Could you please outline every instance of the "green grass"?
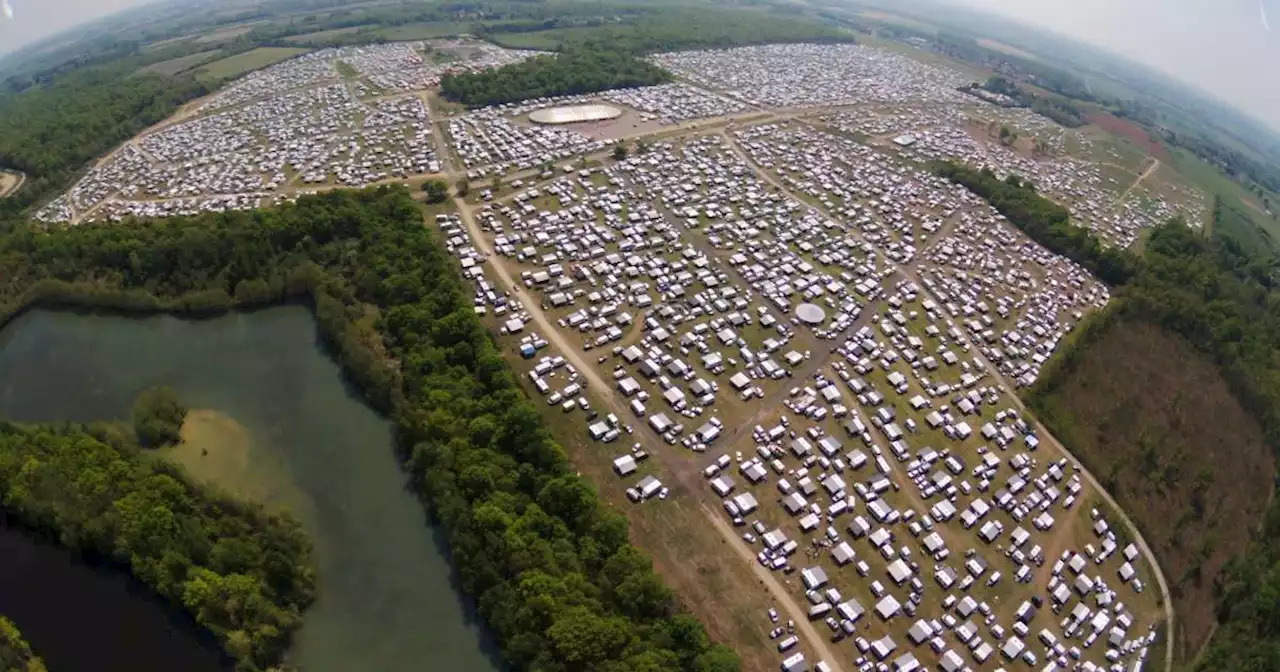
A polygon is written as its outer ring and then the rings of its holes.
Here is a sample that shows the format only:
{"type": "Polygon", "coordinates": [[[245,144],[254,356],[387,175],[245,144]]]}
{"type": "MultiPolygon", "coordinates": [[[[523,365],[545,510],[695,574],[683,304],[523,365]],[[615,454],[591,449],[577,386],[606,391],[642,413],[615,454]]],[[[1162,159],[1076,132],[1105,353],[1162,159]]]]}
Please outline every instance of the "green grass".
{"type": "Polygon", "coordinates": [[[344,61],[337,61],[335,67],[341,76],[345,79],[355,79],[360,76],[358,71],[349,64],[344,61]]]}
{"type": "Polygon", "coordinates": [[[214,59],[222,51],[214,49],[154,63],[139,69],[140,74],[158,74],[166,76],[173,76],[214,59]]]}
{"type": "MultiPolygon", "coordinates": [[[[1265,213],[1261,199],[1230,178],[1219,169],[1181,148],[1172,148],[1175,170],[1185,178],[1204,191],[1211,197],[1215,195],[1220,196],[1227,204],[1244,213],[1273,238],[1280,238],[1280,222],[1265,213]]],[[[1280,195],[1267,192],[1273,208],[1280,208],[1280,195]]]]}
{"type": "Polygon", "coordinates": [[[516,49],[553,50],[558,48],[562,42],[569,41],[576,38],[589,36],[597,28],[569,28],[542,31],[503,33],[491,33],[486,38],[502,47],[516,49]]]}
{"type": "Polygon", "coordinates": [[[206,81],[213,81],[221,79],[232,78],[280,62],[309,51],[308,49],[300,48],[263,47],[210,63],[200,68],[196,73],[197,78],[206,81]]]}
{"type": "Polygon", "coordinates": [[[379,36],[392,41],[406,41],[451,36],[471,32],[473,24],[465,22],[432,22],[382,28],[372,32],[373,36],[379,36]]]}
{"type": "Polygon", "coordinates": [[[313,44],[324,43],[333,38],[342,36],[359,31],[366,26],[355,26],[351,27],[341,28],[290,36],[284,40],[291,43],[306,44],[313,44]]]}

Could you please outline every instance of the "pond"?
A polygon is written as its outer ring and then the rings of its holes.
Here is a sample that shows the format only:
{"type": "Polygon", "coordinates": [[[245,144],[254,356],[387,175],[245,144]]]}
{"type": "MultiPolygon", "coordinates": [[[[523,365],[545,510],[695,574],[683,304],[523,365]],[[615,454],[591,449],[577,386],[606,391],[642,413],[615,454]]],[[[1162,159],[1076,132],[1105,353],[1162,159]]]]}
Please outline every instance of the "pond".
{"type": "MultiPolygon", "coordinates": [[[[171,385],[192,411],[183,429],[184,443],[156,457],[181,463],[198,479],[297,516],[314,539],[319,599],[308,612],[287,661],[307,672],[444,669],[476,671],[498,670],[479,627],[451,585],[446,553],[406,484],[394,454],[391,424],[373,413],[342,380],[339,369],[320,346],[310,311],[297,305],[194,321],[162,316],[140,318],[48,310],[29,311],[0,332],[0,417],[26,422],[82,421],[127,418],[134,396],[151,385],[171,385]]],[[[6,593],[0,588],[0,614],[10,613],[38,652],[76,646],[82,634],[53,624],[53,633],[35,632],[6,601],[6,593]]],[[[50,667],[51,672],[90,670],[70,665],[50,667]]],[[[200,644],[187,633],[195,661],[200,644]]],[[[155,637],[173,638],[176,630],[155,637]]],[[[7,569],[0,555],[0,573],[7,569]]]]}

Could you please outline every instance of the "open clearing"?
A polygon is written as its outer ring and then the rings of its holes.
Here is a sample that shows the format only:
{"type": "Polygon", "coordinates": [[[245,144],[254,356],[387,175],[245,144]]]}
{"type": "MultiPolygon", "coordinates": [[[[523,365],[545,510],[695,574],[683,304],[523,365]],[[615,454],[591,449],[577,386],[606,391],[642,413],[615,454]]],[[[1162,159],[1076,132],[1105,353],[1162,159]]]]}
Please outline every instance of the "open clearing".
{"type": "Polygon", "coordinates": [[[143,68],[138,72],[171,76],[179,74],[214,59],[222,51],[215,49],[168,60],[152,64],[143,68]]]}
{"type": "Polygon", "coordinates": [[[473,24],[462,22],[435,22],[431,23],[407,24],[406,25],[383,28],[376,30],[371,34],[393,41],[407,41],[459,35],[468,32],[473,24]]]}
{"type": "Polygon", "coordinates": [[[1068,444],[1122,504],[1156,550],[1171,585],[1177,614],[1181,660],[1195,653],[1207,637],[1215,621],[1214,581],[1225,563],[1244,549],[1268,500],[1275,465],[1258,426],[1239,405],[1212,364],[1181,338],[1136,320],[1124,319],[1106,328],[1058,379],[1064,381],[1044,399],[1042,416],[1060,438],[1068,444]]]}
{"type": "Polygon", "coordinates": [[[0,171],[0,198],[6,197],[17,190],[25,180],[25,176],[21,174],[7,171],[0,171]]]}
{"type": "Polygon", "coordinates": [[[196,71],[197,78],[211,80],[217,80],[234,77],[257,70],[307,52],[309,50],[302,48],[263,47],[210,63],[196,71]]]}
{"type": "Polygon", "coordinates": [[[934,33],[938,30],[935,26],[918,20],[903,16],[881,11],[860,11],[857,16],[870,20],[882,23],[904,27],[928,33],[934,33]]]}

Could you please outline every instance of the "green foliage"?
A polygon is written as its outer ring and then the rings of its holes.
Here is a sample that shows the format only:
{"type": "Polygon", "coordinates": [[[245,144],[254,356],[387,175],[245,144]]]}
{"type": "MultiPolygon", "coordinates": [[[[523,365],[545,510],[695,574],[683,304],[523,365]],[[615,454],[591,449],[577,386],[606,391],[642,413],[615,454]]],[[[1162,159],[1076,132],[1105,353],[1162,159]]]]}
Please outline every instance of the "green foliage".
{"type": "Polygon", "coordinates": [[[623,161],[627,156],[628,152],[626,146],[622,144],[617,144],[612,151],[612,158],[616,161],[623,161]]]}
{"type": "Polygon", "coordinates": [[[156,386],[143,391],[134,402],[132,410],[132,418],[135,434],[140,445],[151,448],[181,442],[180,432],[188,409],[181,404],[175,392],[167,386],[156,386]]]}
{"type": "MultiPolygon", "coordinates": [[[[422,222],[422,213],[402,186],[357,192],[329,192],[269,210],[42,232],[24,230],[0,240],[0,323],[33,301],[132,307],[139,310],[184,309],[193,296],[214,296],[223,308],[239,306],[239,297],[308,297],[314,305],[320,331],[334,347],[347,374],[396,425],[400,451],[415,490],[448,537],[460,587],[475,598],[480,613],[496,635],[507,663],[515,670],[569,670],[733,672],[739,668],[732,653],[709,644],[700,624],[683,614],[645,556],[628,544],[626,519],[605,507],[570,465],[480,323],[452,258],[422,222]],[[357,327],[354,321],[375,313],[374,330],[357,327]]],[[[182,600],[238,654],[251,647],[257,660],[268,651],[225,625],[220,599],[248,589],[214,566],[210,575],[191,567],[183,576],[182,600]]],[[[82,548],[84,532],[69,521],[33,516],[35,524],[57,531],[66,544],[82,548]]],[[[144,519],[136,525],[141,539],[162,539],[167,522],[144,519]]],[[[154,578],[158,569],[140,560],[134,572],[154,578]]],[[[150,512],[145,499],[129,506],[129,512],[150,512]]],[[[86,465],[66,465],[66,477],[88,470],[86,465]]],[[[34,433],[17,443],[35,450],[34,433]]],[[[162,497],[170,490],[151,488],[146,496],[162,497]]],[[[37,503],[62,494],[40,491],[37,503]]],[[[169,581],[151,583],[168,596],[169,581]]],[[[0,483],[7,473],[0,446],[0,483]]]]}
{"type": "Polygon", "coordinates": [[[474,107],[511,103],[536,98],[581,94],[612,89],[652,85],[670,81],[670,74],[657,66],[615,49],[575,48],[555,56],[542,56],[484,72],[447,75],[441,80],[441,93],[447,99],[474,107]]]}
{"type": "Polygon", "coordinates": [[[464,177],[458,179],[455,184],[455,192],[460,197],[466,197],[470,192],[470,181],[464,177]]]}
{"type": "Polygon", "coordinates": [[[430,180],[424,183],[423,189],[426,195],[426,200],[428,203],[435,204],[441,203],[447,200],[449,196],[449,192],[447,183],[441,180],[430,180]]]}
{"type": "Polygon", "coordinates": [[[241,671],[262,670],[281,658],[291,633],[301,625],[301,613],[314,598],[314,573],[309,563],[310,544],[296,521],[264,513],[260,508],[218,499],[187,481],[175,467],[142,457],[136,445],[123,442],[112,428],[27,428],[0,423],[0,487],[6,512],[26,527],[45,531],[69,548],[119,562],[159,594],[188,610],[201,625],[216,634],[241,671]]]}
{"type": "Polygon", "coordinates": [[[0,617],[0,672],[47,672],[44,664],[33,652],[30,646],[23,638],[19,630],[8,618],[0,617]]]}
{"type": "Polygon", "coordinates": [[[1065,256],[1088,269],[1109,284],[1120,285],[1129,281],[1138,270],[1139,260],[1132,254],[1122,249],[1106,248],[1084,228],[1073,226],[1069,220],[1069,212],[1063,207],[1037,194],[1030,183],[1022,183],[1015,175],[1002,181],[989,169],[978,170],[951,162],[940,162],[934,165],[934,173],[962,185],[990,202],[993,207],[1027,235],[1051,251],[1065,256]]]}

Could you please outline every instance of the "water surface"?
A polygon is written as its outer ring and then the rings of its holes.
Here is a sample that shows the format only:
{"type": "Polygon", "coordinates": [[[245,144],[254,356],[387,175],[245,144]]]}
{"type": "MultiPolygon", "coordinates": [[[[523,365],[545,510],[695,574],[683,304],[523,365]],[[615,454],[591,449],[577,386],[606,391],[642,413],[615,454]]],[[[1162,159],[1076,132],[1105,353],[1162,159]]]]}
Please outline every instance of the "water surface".
{"type": "MultiPolygon", "coordinates": [[[[447,560],[395,460],[390,423],[376,416],[341,379],[339,368],[321,349],[310,312],[295,306],[193,321],[164,316],[140,318],[48,310],[29,311],[0,333],[0,416],[24,422],[79,421],[126,418],[135,395],[152,384],[171,385],[190,408],[200,410],[184,430],[193,444],[168,456],[231,492],[293,511],[313,537],[320,597],[307,616],[288,660],[308,672],[455,670],[483,672],[497,669],[482,645],[480,632],[450,584],[447,560]]],[[[6,611],[0,591],[0,613],[6,611]]]]}

